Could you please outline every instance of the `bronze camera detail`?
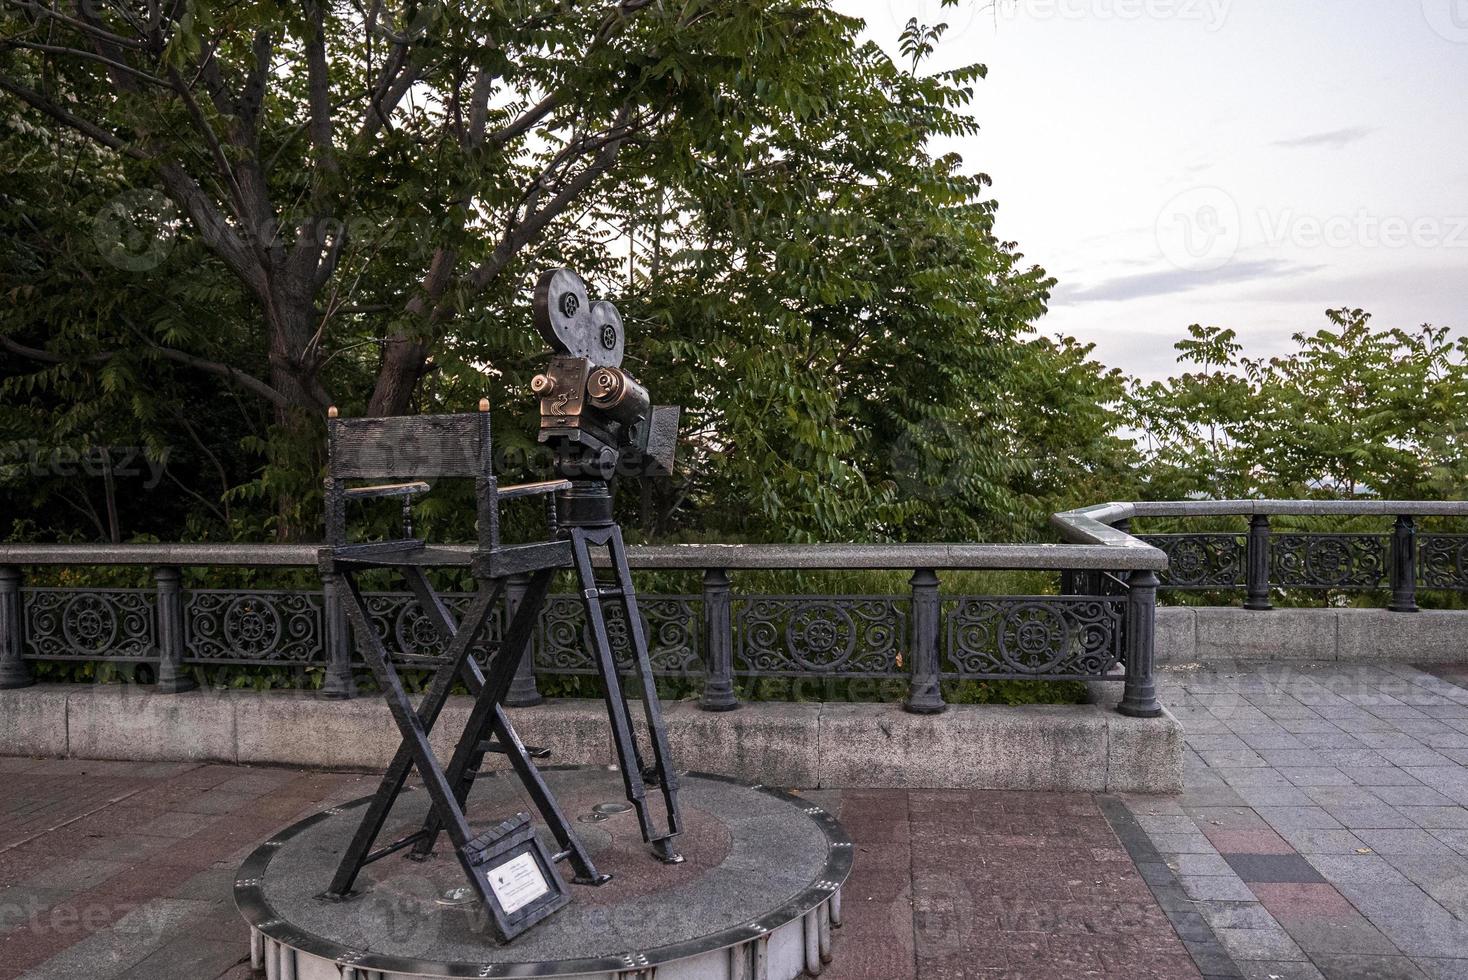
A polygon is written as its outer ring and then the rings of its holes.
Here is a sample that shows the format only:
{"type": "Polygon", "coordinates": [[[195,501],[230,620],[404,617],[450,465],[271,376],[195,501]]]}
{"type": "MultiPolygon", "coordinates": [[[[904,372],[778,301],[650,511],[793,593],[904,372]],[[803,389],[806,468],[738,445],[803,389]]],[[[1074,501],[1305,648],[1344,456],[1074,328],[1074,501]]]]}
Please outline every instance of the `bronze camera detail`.
{"type": "Polygon", "coordinates": [[[537,330],[555,351],[545,371],[532,379],[531,390],[540,400],[540,441],[554,450],[556,473],[566,479],[604,483],[619,473],[634,475],[668,475],[672,474],[680,409],[676,406],[653,406],[647,390],[622,366],[626,337],[621,314],[610,301],[589,299],[585,280],[569,269],[553,269],[541,275],[534,294],[534,320],[537,330]]]}

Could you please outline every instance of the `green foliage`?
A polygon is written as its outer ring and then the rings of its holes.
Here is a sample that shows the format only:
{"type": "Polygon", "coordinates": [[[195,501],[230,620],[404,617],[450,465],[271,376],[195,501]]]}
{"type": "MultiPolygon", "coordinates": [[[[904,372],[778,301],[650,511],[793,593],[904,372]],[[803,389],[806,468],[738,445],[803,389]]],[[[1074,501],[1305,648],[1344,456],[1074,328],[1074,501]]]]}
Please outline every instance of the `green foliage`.
{"type": "Polygon", "coordinates": [[[1255,496],[1294,497],[1372,496],[1401,499],[1459,499],[1468,488],[1467,415],[1468,338],[1454,338],[1446,327],[1424,326],[1415,331],[1372,328],[1369,315],[1358,309],[1328,310],[1329,328],[1294,334],[1297,349],[1286,357],[1244,358],[1233,331],[1193,325],[1188,339],[1177,343],[1180,362],[1201,368],[1163,381],[1133,386],[1131,423],[1142,433],[1149,497],[1165,499],[1191,495],[1231,498],[1255,496]]]}

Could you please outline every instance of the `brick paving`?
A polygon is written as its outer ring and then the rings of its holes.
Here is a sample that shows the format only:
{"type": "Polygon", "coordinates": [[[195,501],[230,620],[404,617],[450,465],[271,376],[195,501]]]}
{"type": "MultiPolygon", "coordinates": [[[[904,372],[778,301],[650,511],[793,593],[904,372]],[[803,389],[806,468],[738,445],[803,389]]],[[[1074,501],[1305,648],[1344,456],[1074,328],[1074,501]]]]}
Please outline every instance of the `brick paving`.
{"type": "MultiPolygon", "coordinates": [[[[232,905],[231,886],[239,861],[274,831],[323,807],[371,792],[373,776],[268,768],[0,758],[0,980],[217,980],[248,979],[247,930],[232,905]]],[[[824,976],[830,980],[1126,978],[1133,980],[1196,980],[1201,974],[1107,818],[1104,807],[1126,813],[1116,800],[1080,794],[867,790],[806,793],[838,813],[855,840],[855,869],[844,892],[845,927],[837,933],[836,959],[824,976]]]]}
{"type": "Polygon", "coordinates": [[[1123,798],[1127,808],[1236,966],[1233,976],[1297,980],[1468,980],[1468,688],[1468,672],[1446,668],[1433,673],[1407,666],[1258,664],[1224,668],[1167,670],[1161,686],[1162,699],[1186,726],[1187,786],[1180,799],[1123,798]]]}

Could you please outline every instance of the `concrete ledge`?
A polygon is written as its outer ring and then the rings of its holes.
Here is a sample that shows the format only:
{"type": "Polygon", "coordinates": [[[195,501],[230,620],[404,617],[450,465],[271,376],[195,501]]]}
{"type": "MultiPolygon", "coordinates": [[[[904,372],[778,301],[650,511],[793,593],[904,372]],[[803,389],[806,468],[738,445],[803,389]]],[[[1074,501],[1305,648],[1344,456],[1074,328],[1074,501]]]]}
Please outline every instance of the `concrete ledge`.
{"type": "MultiPolygon", "coordinates": [[[[1130,719],[1102,705],[1004,707],[955,705],[941,715],[913,715],[886,704],[752,703],[726,713],[703,712],[692,701],[665,705],[670,747],[679,766],[780,786],[970,788],[1065,791],[1176,792],[1181,790],[1183,748],[1180,725],[1169,713],[1158,719],[1130,719]]],[[[0,754],[164,761],[214,761],[375,770],[386,766],[399,739],[385,704],[379,700],[326,701],[307,694],[199,691],[172,695],[128,685],[41,685],[0,692],[0,754]]],[[[610,764],[614,755],[603,706],[595,700],[562,700],[510,712],[524,742],[551,747],[553,764],[610,764]]],[[[468,713],[467,697],[451,699],[433,739],[445,761],[468,713]]],[[[637,703],[629,705],[645,745],[645,726],[637,703]]],[[[492,768],[506,765],[503,756],[485,760],[492,768]]]]}
{"type": "Polygon", "coordinates": [[[1468,611],[1426,610],[1414,613],[1396,613],[1381,609],[1281,609],[1257,611],[1233,607],[1164,607],[1157,610],[1157,658],[1162,663],[1208,663],[1240,660],[1342,662],[1452,663],[1468,661],[1468,611]]]}

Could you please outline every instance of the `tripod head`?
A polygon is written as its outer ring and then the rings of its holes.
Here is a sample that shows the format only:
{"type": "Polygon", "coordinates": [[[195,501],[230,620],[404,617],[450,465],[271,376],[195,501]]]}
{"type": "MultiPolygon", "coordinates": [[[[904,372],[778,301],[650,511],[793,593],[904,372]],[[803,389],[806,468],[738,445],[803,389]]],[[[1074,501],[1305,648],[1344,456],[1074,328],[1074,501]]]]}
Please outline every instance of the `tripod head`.
{"type": "Polygon", "coordinates": [[[551,269],[542,275],[534,292],[534,325],[554,351],[546,370],[533,379],[531,389],[541,399],[539,441],[552,449],[556,473],[576,485],[561,495],[562,523],[610,522],[610,491],[607,485],[614,475],[670,475],[673,469],[680,409],[676,406],[653,406],[648,391],[621,367],[625,349],[625,330],[620,314],[610,301],[589,299],[585,280],[569,269],[551,269]],[[592,507],[591,499],[605,501],[592,507]]]}

